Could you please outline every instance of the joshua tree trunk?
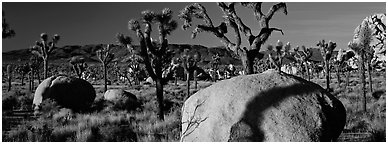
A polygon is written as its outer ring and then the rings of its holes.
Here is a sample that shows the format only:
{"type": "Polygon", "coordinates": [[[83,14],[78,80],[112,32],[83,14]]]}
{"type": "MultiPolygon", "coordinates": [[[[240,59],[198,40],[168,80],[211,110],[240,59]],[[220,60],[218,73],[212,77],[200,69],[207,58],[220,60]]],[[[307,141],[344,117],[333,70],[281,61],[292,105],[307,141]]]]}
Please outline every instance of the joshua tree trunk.
{"type": "Polygon", "coordinates": [[[38,68],[37,66],[37,73],[36,73],[39,85],[41,83],[40,76],[39,66],[38,68]]]}
{"type": "Polygon", "coordinates": [[[365,112],[367,112],[366,107],[366,89],[365,74],[364,58],[364,54],[359,55],[361,56],[359,68],[360,76],[362,85],[361,88],[363,97],[362,104],[362,110],[365,112]]]}
{"type": "Polygon", "coordinates": [[[329,92],[330,90],[330,77],[329,62],[327,61],[325,61],[326,76],[326,88],[329,92]]]}
{"type": "Polygon", "coordinates": [[[350,74],[350,70],[347,70],[346,73],[346,77],[345,90],[347,88],[349,84],[350,74]]]}
{"type": "Polygon", "coordinates": [[[342,87],[339,85],[341,84],[340,73],[341,65],[337,65],[337,69],[336,74],[337,76],[338,88],[342,87]]]}
{"type": "Polygon", "coordinates": [[[29,86],[29,90],[31,93],[33,88],[32,87],[32,71],[31,71],[28,73],[29,80],[28,84],[29,82],[28,88],[29,86]]]}
{"type": "Polygon", "coordinates": [[[372,78],[372,69],[371,71],[372,68],[370,63],[367,63],[368,72],[369,82],[369,87],[371,95],[373,92],[372,85],[373,87],[372,78]]]}
{"type": "Polygon", "coordinates": [[[197,90],[197,70],[195,69],[193,73],[194,83],[195,81],[194,85],[194,89],[197,90]]]}
{"type": "Polygon", "coordinates": [[[174,81],[176,87],[177,85],[177,78],[175,74],[174,81]]]}
{"type": "Polygon", "coordinates": [[[34,71],[35,70],[31,69],[31,81],[30,79],[31,83],[31,93],[34,89],[34,71]]]}
{"type": "Polygon", "coordinates": [[[21,79],[21,84],[24,85],[24,79],[25,75],[23,71],[21,79]]]}
{"type": "Polygon", "coordinates": [[[158,116],[158,117],[160,120],[164,120],[164,114],[163,109],[164,111],[163,100],[163,88],[162,79],[158,78],[156,78],[156,87],[157,99],[159,107],[158,116]]]}
{"type": "Polygon", "coordinates": [[[307,63],[306,61],[305,65],[307,77],[308,81],[310,81],[310,77],[309,68],[307,63]]]}
{"type": "Polygon", "coordinates": [[[11,81],[12,77],[10,76],[8,76],[8,91],[11,91],[11,87],[12,87],[11,83],[12,79],[11,81]]]}
{"type": "Polygon", "coordinates": [[[103,64],[104,74],[104,92],[108,91],[107,90],[107,68],[106,64],[103,64]]]}
{"type": "Polygon", "coordinates": [[[187,94],[186,99],[189,98],[190,94],[190,73],[187,69],[186,72],[186,76],[187,90],[187,94]]]}
{"type": "Polygon", "coordinates": [[[253,68],[253,61],[255,57],[251,54],[248,53],[248,51],[240,51],[240,55],[243,67],[246,75],[252,74],[254,73],[253,68]]]}
{"type": "Polygon", "coordinates": [[[44,70],[44,79],[47,79],[48,77],[48,58],[44,58],[43,60],[44,70]]]}

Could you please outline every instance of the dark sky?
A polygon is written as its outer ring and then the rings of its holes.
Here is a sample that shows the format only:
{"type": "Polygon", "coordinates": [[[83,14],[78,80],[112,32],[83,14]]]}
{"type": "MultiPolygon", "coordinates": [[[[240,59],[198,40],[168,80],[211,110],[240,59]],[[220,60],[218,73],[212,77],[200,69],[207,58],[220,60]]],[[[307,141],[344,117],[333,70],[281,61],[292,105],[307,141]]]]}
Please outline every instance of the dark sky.
{"type": "MultiPolygon", "coordinates": [[[[177,16],[180,10],[190,3],[176,2],[144,2],[140,3],[128,2],[86,2],[80,3],[76,2],[58,3],[33,2],[29,3],[25,2],[3,2],[2,6],[7,21],[16,32],[16,36],[10,39],[2,39],[2,52],[18,49],[25,49],[32,46],[42,32],[47,32],[51,37],[54,33],[62,36],[57,46],[109,43],[116,43],[115,34],[122,33],[132,36],[136,40],[134,33],[129,31],[127,27],[127,22],[132,18],[139,18],[143,10],[151,10],[158,12],[167,7],[172,9],[174,13],[174,18],[179,24],[179,28],[168,37],[170,43],[178,43],[197,44],[207,46],[218,46],[222,45],[217,37],[209,33],[200,33],[195,40],[190,38],[192,28],[188,31],[183,31],[181,28],[182,21],[177,16]]],[[[364,18],[375,13],[386,13],[386,3],[378,2],[350,3],[339,3],[333,2],[327,3],[287,2],[288,16],[281,13],[276,13],[270,23],[270,27],[277,27],[283,29],[285,35],[275,32],[271,36],[265,45],[270,44],[274,44],[278,40],[289,42],[294,46],[299,45],[314,46],[318,40],[324,39],[337,42],[337,48],[347,49],[347,44],[352,38],[354,29],[359,25],[364,18]]],[[[237,5],[237,13],[246,24],[250,26],[254,34],[258,34],[259,28],[250,10],[237,5]]],[[[206,8],[215,25],[219,24],[222,18],[221,11],[214,2],[209,3],[202,3],[206,8]]],[[[264,3],[262,12],[266,13],[268,9],[273,3],[264,3]]],[[[134,44],[138,44],[137,39],[134,44]]]]}

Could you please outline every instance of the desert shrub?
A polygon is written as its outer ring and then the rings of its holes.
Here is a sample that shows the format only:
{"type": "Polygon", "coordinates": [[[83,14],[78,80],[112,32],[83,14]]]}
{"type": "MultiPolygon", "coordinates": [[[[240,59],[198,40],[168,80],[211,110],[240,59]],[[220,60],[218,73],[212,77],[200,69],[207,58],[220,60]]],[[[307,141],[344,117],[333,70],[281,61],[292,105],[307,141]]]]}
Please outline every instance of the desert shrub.
{"type": "Polygon", "coordinates": [[[29,121],[25,122],[20,125],[17,126],[17,128],[10,130],[7,136],[5,141],[13,141],[20,142],[27,141],[34,142],[38,141],[41,142],[45,142],[52,141],[51,135],[52,135],[53,128],[57,125],[53,121],[44,119],[37,119],[39,120],[29,121]]]}
{"type": "Polygon", "coordinates": [[[136,119],[135,125],[137,132],[139,141],[146,142],[168,141],[170,142],[179,141],[180,137],[181,125],[181,109],[179,108],[180,109],[175,109],[168,113],[167,114],[164,121],[160,121],[156,119],[155,113],[147,112],[138,113],[135,115],[136,119]]]}
{"type": "Polygon", "coordinates": [[[28,109],[32,109],[33,98],[34,98],[32,94],[28,93],[27,94],[17,97],[18,104],[18,108],[21,109],[25,110],[28,109]]]}
{"type": "Polygon", "coordinates": [[[41,104],[40,105],[40,114],[42,114],[41,117],[48,118],[52,118],[53,115],[59,112],[60,108],[61,108],[60,105],[58,105],[56,101],[52,99],[48,98],[44,100],[43,100],[41,104]]]}
{"type": "Polygon", "coordinates": [[[2,108],[3,112],[6,111],[14,110],[12,109],[18,104],[17,97],[13,95],[3,95],[2,100],[2,108]]]}

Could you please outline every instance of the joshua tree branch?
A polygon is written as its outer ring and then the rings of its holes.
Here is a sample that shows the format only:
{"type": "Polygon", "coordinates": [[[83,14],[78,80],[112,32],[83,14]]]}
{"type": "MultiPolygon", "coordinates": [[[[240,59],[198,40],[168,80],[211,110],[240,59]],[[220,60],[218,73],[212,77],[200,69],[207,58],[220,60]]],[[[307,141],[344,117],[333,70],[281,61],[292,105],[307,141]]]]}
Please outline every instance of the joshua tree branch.
{"type": "Polygon", "coordinates": [[[234,7],[235,3],[229,3],[229,6],[228,6],[223,2],[219,2],[218,5],[222,10],[223,11],[225,16],[223,17],[227,17],[229,19],[233,19],[233,20],[237,25],[240,31],[244,33],[247,38],[248,38],[252,35],[251,30],[250,28],[245,25],[242,21],[239,16],[237,16],[236,12],[234,7]]]}
{"type": "Polygon", "coordinates": [[[287,15],[287,7],[285,3],[283,2],[276,4],[272,6],[266,15],[266,17],[267,21],[271,20],[273,15],[279,10],[283,9],[283,13],[287,15]]]}

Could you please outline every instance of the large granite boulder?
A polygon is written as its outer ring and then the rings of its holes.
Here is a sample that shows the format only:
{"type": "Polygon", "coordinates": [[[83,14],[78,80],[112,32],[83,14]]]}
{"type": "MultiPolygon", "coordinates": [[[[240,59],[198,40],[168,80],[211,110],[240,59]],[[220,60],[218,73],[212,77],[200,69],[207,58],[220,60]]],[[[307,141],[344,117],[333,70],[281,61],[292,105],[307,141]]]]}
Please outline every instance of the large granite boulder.
{"type": "Polygon", "coordinates": [[[269,141],[286,142],[291,141],[295,142],[316,141],[335,141],[339,136],[345,126],[346,113],[345,109],[341,102],[318,85],[295,76],[290,75],[273,70],[269,70],[263,73],[235,77],[228,80],[224,80],[214,84],[200,91],[193,95],[185,101],[182,111],[182,128],[181,141],[190,142],[204,141],[209,142],[244,141],[269,141]]]}
{"type": "Polygon", "coordinates": [[[33,103],[37,108],[41,104],[44,99],[50,98],[56,101],[59,105],[64,107],[69,108],[75,111],[85,110],[89,108],[93,102],[96,96],[95,90],[92,85],[88,82],[82,79],[61,75],[59,76],[52,76],[44,80],[37,88],[35,92],[34,97],[33,103]]]}
{"type": "Polygon", "coordinates": [[[122,109],[125,110],[131,110],[136,109],[139,105],[139,103],[137,97],[133,94],[129,92],[125,91],[121,89],[110,89],[105,92],[104,97],[105,100],[110,102],[114,104],[116,108],[122,109]]]}

